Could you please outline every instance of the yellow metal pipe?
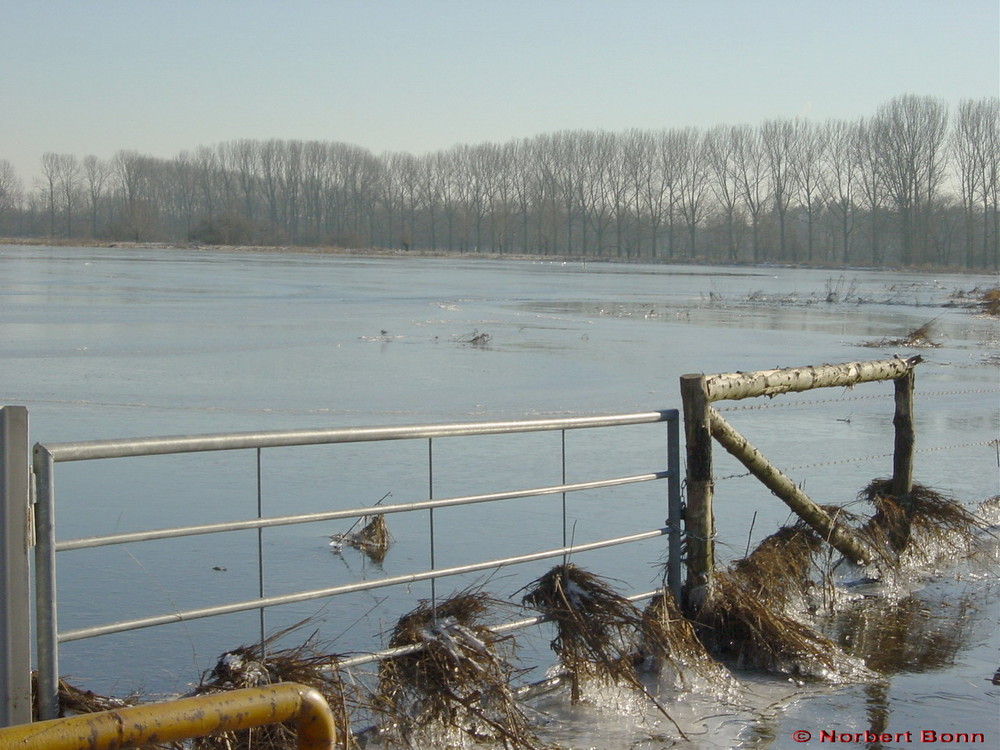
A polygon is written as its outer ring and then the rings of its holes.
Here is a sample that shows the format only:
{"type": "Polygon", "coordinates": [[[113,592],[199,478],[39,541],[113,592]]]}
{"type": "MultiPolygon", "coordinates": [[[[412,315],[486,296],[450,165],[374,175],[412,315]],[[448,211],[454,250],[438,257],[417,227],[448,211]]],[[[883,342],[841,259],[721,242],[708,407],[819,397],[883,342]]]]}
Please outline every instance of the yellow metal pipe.
{"type": "Polygon", "coordinates": [[[0,729],[0,748],[8,750],[122,750],[289,721],[295,722],[300,750],[332,750],[336,737],[334,718],[326,701],[316,689],[293,683],[280,683],[273,685],[180,699],[173,701],[136,706],[0,729]]]}

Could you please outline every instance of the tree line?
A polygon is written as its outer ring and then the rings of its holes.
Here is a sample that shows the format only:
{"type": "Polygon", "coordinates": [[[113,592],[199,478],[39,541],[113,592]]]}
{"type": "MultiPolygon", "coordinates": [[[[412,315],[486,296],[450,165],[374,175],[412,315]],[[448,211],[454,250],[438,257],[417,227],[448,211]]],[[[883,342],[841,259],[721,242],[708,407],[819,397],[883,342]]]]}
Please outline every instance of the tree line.
{"type": "Polygon", "coordinates": [[[885,266],[930,266],[998,270],[998,185],[1000,181],[1000,98],[964,100],[952,111],[938,98],[902,95],[880,106],[874,115],[853,120],[774,119],[751,125],[624,131],[564,131],[498,144],[461,145],[424,155],[394,152],[380,154],[346,143],[290,140],[236,140],[162,159],[122,150],[109,159],[46,152],[41,159],[41,177],[26,189],[7,160],[0,159],[0,234],[21,237],[402,249],[670,261],[777,263],[885,266]]]}

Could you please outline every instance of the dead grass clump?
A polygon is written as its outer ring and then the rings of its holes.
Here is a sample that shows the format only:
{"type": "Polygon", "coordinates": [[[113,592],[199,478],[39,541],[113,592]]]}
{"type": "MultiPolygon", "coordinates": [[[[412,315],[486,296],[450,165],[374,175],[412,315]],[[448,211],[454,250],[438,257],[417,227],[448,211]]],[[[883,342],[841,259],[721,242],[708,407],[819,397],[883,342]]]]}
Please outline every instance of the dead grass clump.
{"type": "MultiPolygon", "coordinates": [[[[847,658],[831,640],[788,613],[801,610],[816,586],[816,574],[825,581],[829,575],[817,563],[817,556],[827,549],[824,540],[805,524],[799,522],[782,528],[762,541],[751,554],[713,576],[708,596],[694,616],[695,631],[708,649],[741,670],[746,668],[811,677],[835,678],[859,674],[859,665],[847,658]]],[[[824,507],[830,515],[841,516],[844,511],[836,507],[824,507]]]]}
{"type": "Polygon", "coordinates": [[[619,594],[600,577],[569,563],[557,566],[528,586],[522,602],[540,611],[555,622],[558,636],[550,644],[570,678],[572,703],[580,702],[582,682],[591,681],[600,684],[628,686],[646,695],[682,736],[687,736],[641,682],[636,668],[644,653],[654,657],[668,658],[671,653],[672,636],[657,618],[647,617],[627,599],[619,594]]]}
{"type": "Polygon", "coordinates": [[[88,690],[83,690],[72,685],[60,678],[58,682],[58,694],[60,715],[64,716],[98,712],[133,706],[141,702],[138,695],[132,695],[122,698],[100,695],[88,690]]]}
{"type": "MultiPolygon", "coordinates": [[[[311,636],[302,644],[293,648],[269,652],[269,648],[276,640],[299,627],[300,623],[270,637],[262,644],[244,645],[223,654],[213,668],[204,674],[193,694],[208,694],[283,682],[293,682],[315,688],[323,695],[332,710],[338,730],[338,747],[348,750],[355,746],[349,730],[351,706],[356,706],[356,701],[349,696],[338,670],[331,668],[331,663],[335,664],[336,657],[320,649],[311,636]]],[[[292,724],[276,724],[191,740],[191,750],[292,750],[297,747],[297,734],[292,724]]]]}
{"type": "Polygon", "coordinates": [[[793,525],[783,527],[763,540],[751,554],[733,564],[733,571],[751,590],[755,590],[762,601],[784,608],[797,596],[804,599],[813,585],[812,575],[814,555],[824,549],[824,542],[806,523],[800,522],[793,525]]]}
{"type": "Polygon", "coordinates": [[[769,599],[757,582],[730,569],[717,572],[713,577],[709,595],[696,616],[696,631],[709,650],[730,661],[739,669],[749,668],[809,677],[824,677],[839,674],[845,666],[840,659],[841,653],[834,643],[811,628],[786,615],[769,599]]]}
{"type": "Polygon", "coordinates": [[[941,345],[934,340],[934,325],[937,319],[935,318],[914,329],[902,337],[896,338],[885,338],[864,342],[862,346],[873,348],[896,346],[915,348],[937,348],[941,345]]]}
{"type": "MultiPolygon", "coordinates": [[[[644,624],[642,614],[634,605],[611,588],[603,579],[572,564],[557,566],[530,584],[522,602],[540,611],[555,622],[557,634],[551,645],[561,664],[570,676],[573,703],[580,700],[580,681],[591,679],[613,684],[624,683],[635,685],[638,681],[634,660],[640,649],[636,636],[644,624]]],[[[654,633],[653,643],[660,646],[654,633]]]]}
{"type": "Polygon", "coordinates": [[[977,309],[982,313],[989,316],[1000,317],[1000,286],[983,289],[978,286],[967,292],[961,289],[952,295],[952,302],[948,306],[960,306],[977,309]]]}
{"type": "Polygon", "coordinates": [[[362,529],[353,536],[349,543],[362,551],[374,562],[379,563],[383,561],[392,541],[392,538],[385,520],[385,515],[365,516],[366,522],[362,529]]]}
{"type": "Polygon", "coordinates": [[[895,497],[892,493],[892,480],[883,478],[874,480],[858,494],[860,499],[871,504],[876,512],[864,526],[861,531],[887,559],[895,561],[910,548],[913,537],[918,536],[922,545],[933,543],[952,551],[970,554],[978,530],[985,527],[984,522],[956,501],[940,492],[919,484],[913,484],[911,491],[906,497],[895,497]]]}
{"type": "Polygon", "coordinates": [[[451,730],[478,742],[492,742],[515,748],[535,748],[537,744],[527,719],[516,702],[510,685],[515,672],[507,658],[513,649],[513,638],[493,633],[483,620],[497,602],[483,593],[465,591],[435,605],[423,600],[416,609],[400,618],[391,634],[390,648],[420,645],[419,650],[383,661],[380,668],[375,709],[386,715],[408,744],[415,731],[451,730]]]}
{"type": "Polygon", "coordinates": [[[490,342],[492,338],[491,334],[484,332],[480,332],[476,328],[474,331],[457,339],[458,343],[465,345],[469,345],[477,347],[486,347],[490,342]]]}
{"type": "Polygon", "coordinates": [[[693,672],[715,688],[733,685],[733,677],[721,664],[712,657],[698,637],[693,626],[682,614],[671,592],[665,591],[653,598],[643,612],[644,623],[642,631],[644,635],[655,634],[650,643],[644,638],[642,648],[643,654],[652,659],[662,674],[664,667],[670,667],[682,685],[686,683],[688,674],[693,672]]]}
{"type": "Polygon", "coordinates": [[[992,316],[1000,317],[1000,287],[995,287],[985,291],[981,295],[980,307],[985,314],[992,316]]]}
{"type": "MultiPolygon", "coordinates": [[[[68,716],[112,710],[136,705],[142,702],[141,697],[137,694],[132,694],[123,698],[101,695],[89,690],[85,690],[72,685],[63,678],[59,678],[57,688],[59,716],[68,716]]],[[[33,671],[31,675],[31,687],[33,699],[33,721],[39,721],[37,672],[33,671]]]]}
{"type": "Polygon", "coordinates": [[[331,537],[331,546],[335,552],[339,551],[345,543],[364,553],[373,563],[382,564],[393,540],[383,513],[361,517],[365,524],[358,532],[349,531],[343,534],[336,534],[331,537]]]}

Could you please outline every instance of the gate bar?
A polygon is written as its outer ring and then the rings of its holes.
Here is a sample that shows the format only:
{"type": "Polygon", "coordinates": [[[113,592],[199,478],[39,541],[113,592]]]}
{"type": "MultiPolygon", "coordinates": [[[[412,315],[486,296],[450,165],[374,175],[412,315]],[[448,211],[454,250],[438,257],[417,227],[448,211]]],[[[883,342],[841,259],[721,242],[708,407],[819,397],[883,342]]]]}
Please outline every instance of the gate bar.
{"type": "Polygon", "coordinates": [[[373,515],[382,515],[453,506],[550,495],[558,493],[607,488],[677,477],[679,484],[679,472],[662,471],[644,474],[536,488],[429,500],[410,503],[399,503],[297,515],[282,516],[182,527],[64,540],[54,543],[57,552],[97,547],[224,532],[309,523],[373,515]]]}
{"type": "Polygon", "coordinates": [[[677,410],[667,410],[640,413],[507,421],[326,429],[271,431],[115,439],[46,444],[57,462],[181,453],[326,444],[451,437],[620,426],[668,421],[677,410]]]}
{"type": "Polygon", "coordinates": [[[666,535],[670,532],[666,526],[629,535],[481,562],[341,585],[327,588],[209,607],[73,630],[60,634],[57,640],[61,643],[165,624],[288,604],[396,585],[410,583],[497,568],[646,540],[666,535]]]}

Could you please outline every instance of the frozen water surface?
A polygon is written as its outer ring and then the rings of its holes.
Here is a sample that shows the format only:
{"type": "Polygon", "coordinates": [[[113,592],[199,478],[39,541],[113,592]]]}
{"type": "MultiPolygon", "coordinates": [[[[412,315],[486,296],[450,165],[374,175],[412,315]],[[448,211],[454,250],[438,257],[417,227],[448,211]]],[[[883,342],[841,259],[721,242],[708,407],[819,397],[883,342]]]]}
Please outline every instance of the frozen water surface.
{"type": "MultiPolygon", "coordinates": [[[[679,408],[679,375],[767,368],[922,354],[927,361],[917,369],[917,481],[945,491],[970,506],[998,492],[998,323],[947,303],[955,293],[995,284],[996,278],[867,271],[328,256],[155,249],[0,247],[0,342],[2,402],[29,406],[33,441],[50,442],[132,436],[475,420],[679,408]],[[937,347],[917,349],[887,343],[930,321],[937,347]]],[[[921,626],[920,637],[936,655],[904,652],[876,685],[801,685],[776,677],[743,674],[738,696],[662,693],[661,698],[691,737],[688,747],[800,747],[818,744],[821,731],[862,732],[877,725],[891,732],[986,732],[988,744],[997,740],[998,599],[995,564],[984,572],[937,569],[877,628],[921,626]],[[809,744],[792,740],[796,729],[813,733],[809,744]]],[[[257,596],[255,531],[64,553],[59,560],[60,630],[257,596]]],[[[57,470],[59,539],[255,516],[256,456],[239,452],[63,464],[57,470]]],[[[892,386],[872,383],[849,391],[811,392],[765,404],[720,403],[730,421],[821,503],[850,503],[870,479],[891,474],[892,386]]],[[[427,494],[426,444],[404,443],[265,450],[261,461],[264,515],[312,511],[423,499],[427,494]]],[[[105,694],[182,692],[225,651],[258,638],[255,612],[64,644],[60,671],[76,684],[105,694]]],[[[398,573],[427,565],[426,521],[398,515],[387,520],[396,542],[379,565],[351,548],[331,552],[328,536],[347,531],[349,522],[268,530],[264,535],[265,591],[279,593],[398,573]]],[[[437,441],[433,490],[436,497],[560,483],[558,434],[437,441]]],[[[534,499],[437,513],[437,565],[444,566],[561,544],[558,502],[534,499]]],[[[268,611],[268,631],[304,619],[337,651],[364,650],[383,643],[397,617],[430,592],[415,585],[411,591],[389,589],[268,611]]],[[[546,733],[567,747],[673,747],[673,728],[643,706],[570,708],[556,697],[544,700],[546,733]]],[[[720,451],[716,452],[719,558],[736,559],[787,519],[787,509],[720,451]]],[[[663,428],[651,424],[601,436],[567,435],[567,480],[582,481],[602,472],[644,472],[662,463],[663,428]]],[[[575,541],[661,525],[665,503],[660,483],[608,490],[602,498],[570,500],[575,541]]],[[[664,553],[661,540],[577,561],[638,591],[656,586],[664,553]]],[[[439,593],[474,584],[507,598],[548,568],[541,564],[439,585],[439,593]]],[[[525,634],[520,656],[539,678],[551,661],[546,630],[525,634]]]]}

